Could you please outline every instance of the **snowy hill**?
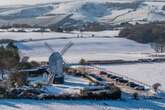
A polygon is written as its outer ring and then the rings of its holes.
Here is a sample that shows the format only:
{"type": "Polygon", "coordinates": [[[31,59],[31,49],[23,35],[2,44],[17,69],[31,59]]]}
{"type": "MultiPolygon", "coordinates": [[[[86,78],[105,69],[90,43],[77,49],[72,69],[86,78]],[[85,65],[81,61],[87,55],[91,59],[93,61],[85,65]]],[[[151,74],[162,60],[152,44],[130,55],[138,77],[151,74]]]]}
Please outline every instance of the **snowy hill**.
{"type": "Polygon", "coordinates": [[[60,23],[62,22],[63,25],[74,24],[78,22],[79,23],[94,22],[110,24],[116,25],[117,24],[124,23],[128,23],[127,22],[135,24],[136,22],[141,23],[143,23],[155,21],[164,21],[165,19],[165,10],[163,10],[163,6],[165,6],[165,1],[163,0],[145,0],[147,1],[139,0],[85,0],[11,0],[0,0],[0,24],[2,25],[15,24],[19,24],[42,25],[42,26],[60,23]]]}

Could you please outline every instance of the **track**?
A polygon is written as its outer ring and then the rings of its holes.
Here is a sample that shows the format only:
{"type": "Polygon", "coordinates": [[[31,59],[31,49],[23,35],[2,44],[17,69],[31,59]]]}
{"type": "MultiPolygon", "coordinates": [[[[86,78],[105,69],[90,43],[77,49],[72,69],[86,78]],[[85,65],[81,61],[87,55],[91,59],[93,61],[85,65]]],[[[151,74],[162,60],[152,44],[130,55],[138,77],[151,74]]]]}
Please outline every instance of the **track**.
{"type": "Polygon", "coordinates": [[[41,41],[50,40],[63,39],[73,39],[78,38],[76,39],[89,38],[114,38],[110,36],[98,36],[92,37],[89,35],[90,36],[78,37],[54,37],[39,39],[27,39],[17,40],[16,43],[20,43],[29,42],[34,42],[41,41]]]}
{"type": "Polygon", "coordinates": [[[135,12],[133,11],[130,11],[123,13],[114,17],[114,18],[109,21],[113,24],[114,21],[119,18],[132,12],[135,12]]]}

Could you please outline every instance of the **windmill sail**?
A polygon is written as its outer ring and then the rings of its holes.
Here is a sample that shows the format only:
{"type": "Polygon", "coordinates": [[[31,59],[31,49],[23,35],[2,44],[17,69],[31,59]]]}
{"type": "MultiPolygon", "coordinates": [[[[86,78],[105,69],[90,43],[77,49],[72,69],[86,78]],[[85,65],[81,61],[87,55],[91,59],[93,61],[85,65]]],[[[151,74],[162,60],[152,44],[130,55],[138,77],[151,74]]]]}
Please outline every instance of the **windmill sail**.
{"type": "Polygon", "coordinates": [[[64,55],[73,44],[74,43],[71,42],[67,43],[61,51],[60,50],[61,55],[64,55]]]}
{"type": "Polygon", "coordinates": [[[54,49],[46,42],[43,44],[52,52],[54,52],[54,49]]]}

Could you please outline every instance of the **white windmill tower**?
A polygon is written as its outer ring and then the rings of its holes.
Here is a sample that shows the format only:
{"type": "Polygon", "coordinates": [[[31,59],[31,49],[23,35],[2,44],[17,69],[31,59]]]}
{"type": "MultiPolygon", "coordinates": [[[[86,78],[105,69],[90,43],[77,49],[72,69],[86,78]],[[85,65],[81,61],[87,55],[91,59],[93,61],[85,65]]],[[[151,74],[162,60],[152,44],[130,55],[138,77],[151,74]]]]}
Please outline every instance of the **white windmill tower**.
{"type": "Polygon", "coordinates": [[[49,44],[45,42],[45,45],[52,53],[49,58],[49,68],[50,74],[48,80],[49,80],[49,84],[54,83],[63,84],[64,82],[64,74],[63,70],[64,66],[66,63],[64,62],[63,57],[62,57],[73,44],[72,42],[67,43],[61,51],[59,52],[54,51],[49,44]]]}

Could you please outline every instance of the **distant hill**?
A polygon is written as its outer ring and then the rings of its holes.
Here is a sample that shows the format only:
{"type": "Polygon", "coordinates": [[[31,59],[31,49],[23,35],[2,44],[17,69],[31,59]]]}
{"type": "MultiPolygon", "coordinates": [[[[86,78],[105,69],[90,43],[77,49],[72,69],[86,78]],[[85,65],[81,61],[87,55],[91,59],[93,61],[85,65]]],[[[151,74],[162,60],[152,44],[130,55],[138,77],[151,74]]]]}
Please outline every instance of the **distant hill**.
{"type": "Polygon", "coordinates": [[[49,25],[64,27],[82,27],[86,25],[93,24],[91,23],[102,25],[115,26],[123,24],[134,24],[138,23],[142,24],[151,22],[156,21],[165,21],[165,11],[163,7],[165,6],[165,1],[161,0],[11,0],[0,0],[0,26],[18,24],[23,24],[43,26],[51,26],[49,25]]]}

